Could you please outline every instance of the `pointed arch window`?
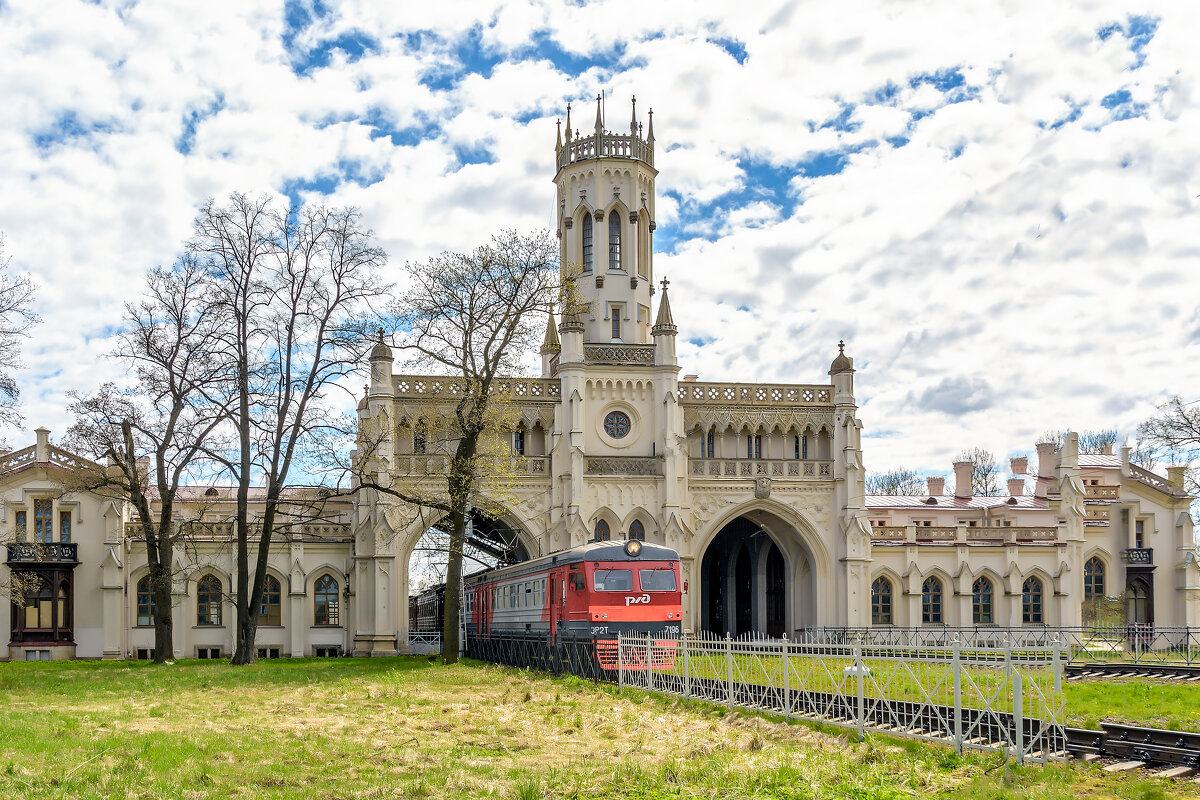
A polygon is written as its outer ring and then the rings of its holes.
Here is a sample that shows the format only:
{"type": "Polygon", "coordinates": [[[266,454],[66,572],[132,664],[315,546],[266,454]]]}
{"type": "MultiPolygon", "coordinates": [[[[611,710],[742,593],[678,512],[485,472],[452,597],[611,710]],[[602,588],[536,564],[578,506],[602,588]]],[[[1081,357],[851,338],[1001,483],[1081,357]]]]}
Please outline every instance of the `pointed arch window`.
{"type": "Polygon", "coordinates": [[[871,588],[871,613],[873,625],[893,625],[892,598],[892,584],[887,578],[880,577],[873,582],[871,588]]]}
{"type": "Polygon", "coordinates": [[[982,577],[974,580],[972,592],[972,610],[973,624],[994,624],[993,607],[993,589],[991,581],[982,577]]]}
{"type": "Polygon", "coordinates": [[[1099,601],[1105,597],[1105,570],[1103,562],[1097,557],[1092,557],[1085,563],[1084,572],[1084,601],[1099,601]]]}
{"type": "Polygon", "coordinates": [[[607,541],[611,540],[611,530],[609,524],[604,520],[598,520],[594,528],[595,541],[607,541]]]}
{"type": "Polygon", "coordinates": [[[222,593],[220,580],[212,575],[206,575],[197,583],[197,626],[222,626],[222,593]]]}
{"type": "Polygon", "coordinates": [[[265,583],[259,610],[258,622],[259,626],[278,626],[282,624],[281,617],[281,586],[279,581],[271,576],[267,576],[265,583]]]}
{"type": "Polygon", "coordinates": [[[704,447],[705,452],[704,457],[707,458],[714,458],[714,429],[710,429],[706,432],[704,447]]]}
{"type": "Polygon", "coordinates": [[[588,212],[583,218],[581,228],[582,260],[582,271],[587,273],[592,271],[593,259],[593,224],[591,215],[588,212]]]}
{"type": "Polygon", "coordinates": [[[621,241],[621,223],[620,216],[614,209],[609,215],[609,241],[608,246],[609,250],[608,267],[609,271],[621,269],[621,241]]]}
{"type": "Polygon", "coordinates": [[[419,420],[414,428],[413,439],[413,454],[425,454],[427,446],[427,434],[426,425],[424,420],[419,420]]]}
{"type": "Polygon", "coordinates": [[[943,592],[941,580],[936,577],[929,577],[922,583],[922,623],[931,624],[943,624],[943,592]]]}
{"type": "Polygon", "coordinates": [[[314,625],[335,626],[339,625],[339,583],[332,575],[326,574],[317,580],[315,584],[314,601],[314,625]]]}
{"type": "Polygon", "coordinates": [[[155,626],[156,606],[156,600],[148,574],[137,582],[136,589],[136,598],[137,626],[155,626]]]}
{"type": "Polygon", "coordinates": [[[633,540],[645,541],[645,529],[643,524],[638,520],[634,520],[630,525],[628,535],[628,539],[633,540]]]}
{"type": "Polygon", "coordinates": [[[1043,624],[1043,588],[1041,580],[1036,577],[1030,577],[1024,581],[1022,589],[1022,622],[1028,624],[1043,624]]]}
{"type": "Polygon", "coordinates": [[[42,543],[49,543],[53,541],[52,507],[54,503],[49,499],[34,499],[34,508],[35,542],[42,543]]]}

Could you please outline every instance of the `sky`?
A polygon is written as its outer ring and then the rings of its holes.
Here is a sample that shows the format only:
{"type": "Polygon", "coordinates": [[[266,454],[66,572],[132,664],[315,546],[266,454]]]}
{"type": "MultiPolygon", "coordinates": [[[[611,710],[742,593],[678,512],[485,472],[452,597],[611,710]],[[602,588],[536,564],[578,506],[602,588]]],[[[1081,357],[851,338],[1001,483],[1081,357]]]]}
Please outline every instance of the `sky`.
{"type": "MultiPolygon", "coordinates": [[[[1116,428],[1127,437],[1172,394],[1200,397],[1200,57],[1200,4],[1189,2],[753,2],[578,2],[159,1],[0,0],[0,227],[13,268],[34,277],[41,323],[26,344],[20,380],[27,428],[44,425],[60,436],[70,423],[66,393],[121,378],[120,366],[105,356],[147,269],[173,261],[202,201],[236,191],[358,207],[389,255],[388,277],[402,285],[404,263],[478,245],[499,230],[553,228],[555,122],[572,102],[588,122],[596,93],[605,92],[612,129],[626,128],[633,94],[642,118],[653,107],[657,142],[656,276],[669,276],[682,370],[712,381],[824,383],[840,338],[854,359],[867,469],[942,473],[962,449],[981,446],[1001,457],[1028,452],[1045,430],[1116,428]]],[[[33,441],[31,432],[8,428],[0,434],[16,447],[33,441]]]]}

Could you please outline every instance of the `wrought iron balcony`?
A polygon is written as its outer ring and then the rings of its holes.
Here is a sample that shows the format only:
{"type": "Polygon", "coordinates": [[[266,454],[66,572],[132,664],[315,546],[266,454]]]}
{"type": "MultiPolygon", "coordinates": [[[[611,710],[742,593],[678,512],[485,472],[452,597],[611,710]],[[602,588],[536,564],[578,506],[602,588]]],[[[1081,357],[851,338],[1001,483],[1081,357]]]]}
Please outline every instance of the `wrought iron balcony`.
{"type": "Polygon", "coordinates": [[[1130,548],[1122,551],[1122,559],[1126,564],[1137,565],[1153,565],[1153,548],[1130,548]]]}
{"type": "Polygon", "coordinates": [[[58,542],[49,543],[25,542],[7,543],[7,564],[32,564],[52,562],[78,564],[78,544],[58,542]]]}

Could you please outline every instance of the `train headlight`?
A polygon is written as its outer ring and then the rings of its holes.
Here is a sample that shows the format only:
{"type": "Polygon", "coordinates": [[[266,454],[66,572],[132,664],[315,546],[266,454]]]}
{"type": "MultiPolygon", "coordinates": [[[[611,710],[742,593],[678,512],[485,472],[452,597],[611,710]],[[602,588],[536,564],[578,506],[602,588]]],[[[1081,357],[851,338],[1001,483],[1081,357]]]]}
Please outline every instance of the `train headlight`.
{"type": "Polygon", "coordinates": [[[601,618],[606,620],[608,617],[607,618],[607,613],[605,613],[601,615],[601,618]]]}
{"type": "Polygon", "coordinates": [[[625,553],[630,557],[639,557],[642,547],[641,541],[634,539],[626,541],[624,548],[625,553]]]}

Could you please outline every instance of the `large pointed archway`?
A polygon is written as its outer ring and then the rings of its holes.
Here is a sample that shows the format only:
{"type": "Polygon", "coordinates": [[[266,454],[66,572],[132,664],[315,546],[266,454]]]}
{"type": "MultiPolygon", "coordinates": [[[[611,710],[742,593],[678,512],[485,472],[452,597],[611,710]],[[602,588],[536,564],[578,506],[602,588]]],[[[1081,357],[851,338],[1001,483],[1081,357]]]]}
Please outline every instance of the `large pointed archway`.
{"type": "Polygon", "coordinates": [[[764,635],[771,637],[792,636],[805,627],[818,624],[825,604],[818,593],[818,583],[823,584],[826,592],[833,590],[827,554],[810,529],[792,510],[768,508],[775,503],[751,503],[715,523],[697,561],[698,607],[693,606],[693,628],[722,636],[764,635]]]}

